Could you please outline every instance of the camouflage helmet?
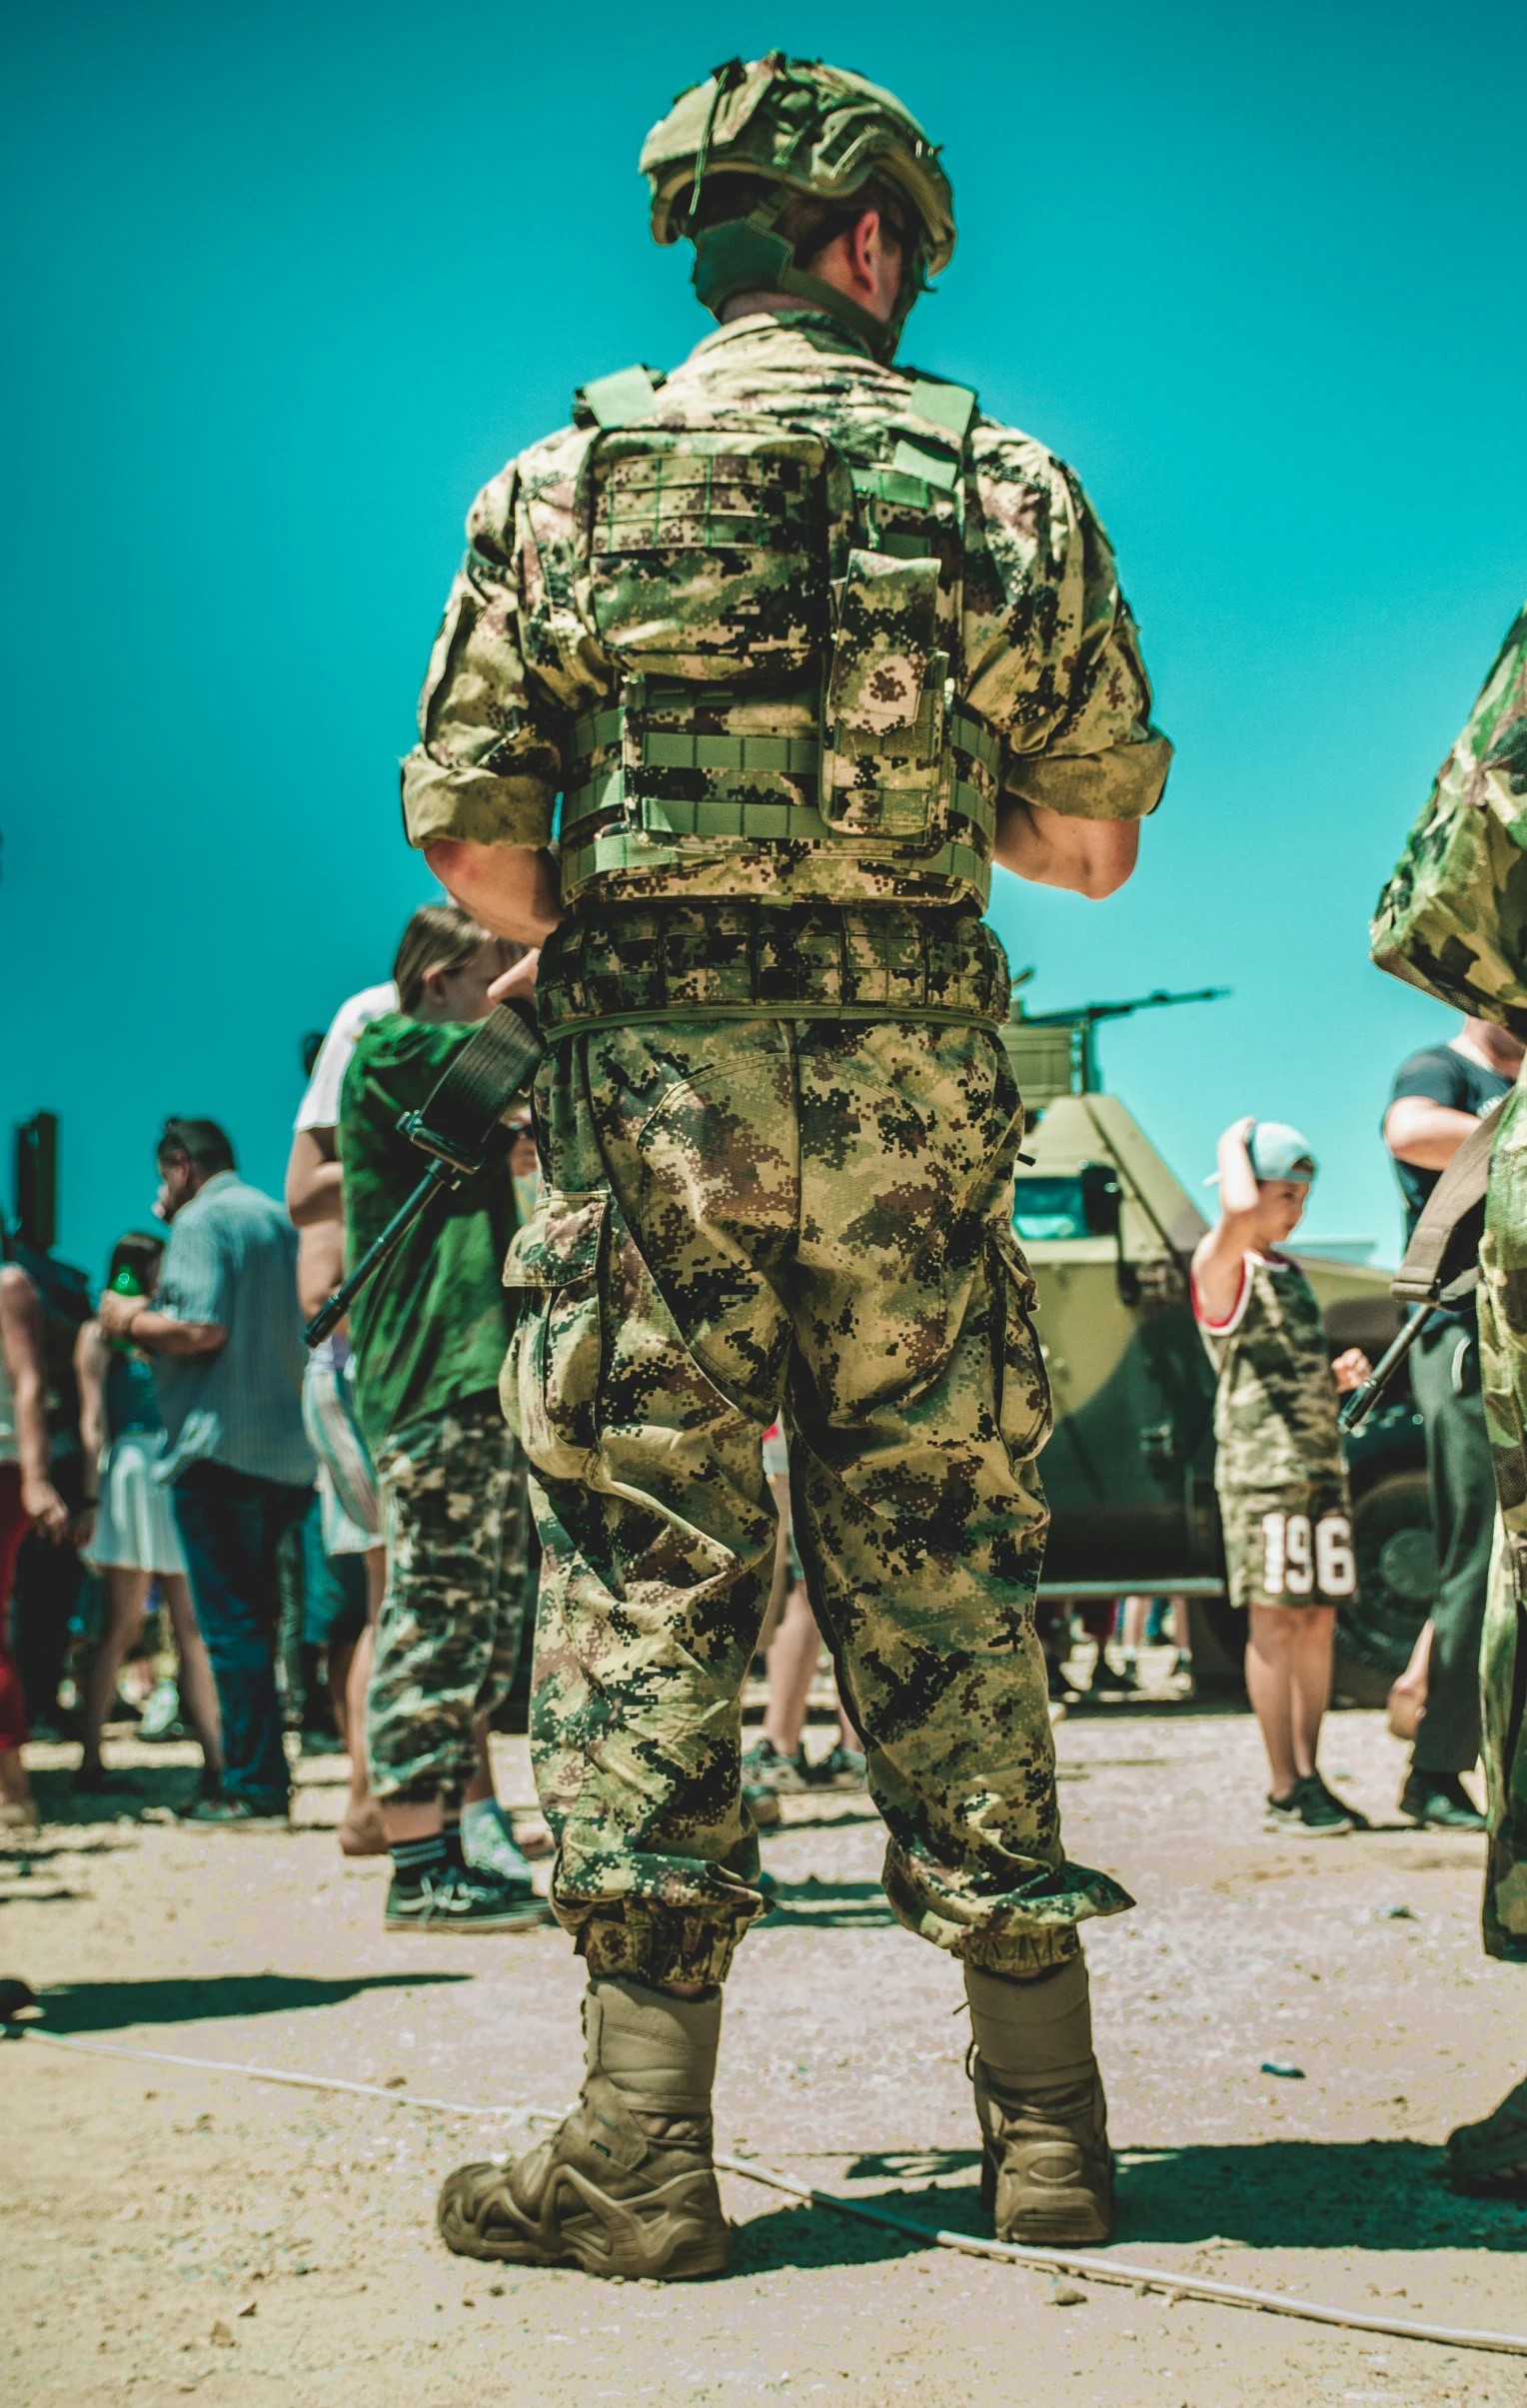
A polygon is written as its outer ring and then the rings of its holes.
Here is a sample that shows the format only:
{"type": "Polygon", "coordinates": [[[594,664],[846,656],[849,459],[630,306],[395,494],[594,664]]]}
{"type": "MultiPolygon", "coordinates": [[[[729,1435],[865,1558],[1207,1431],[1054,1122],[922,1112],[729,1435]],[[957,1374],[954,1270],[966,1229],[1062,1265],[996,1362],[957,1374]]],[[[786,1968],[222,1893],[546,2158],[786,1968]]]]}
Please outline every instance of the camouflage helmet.
{"type": "Polygon", "coordinates": [[[651,186],[653,237],[665,245],[687,235],[696,242],[695,288],[702,304],[718,313],[731,296],[749,290],[783,291],[847,319],[882,359],[891,356],[905,316],[927,280],[948,262],[954,242],[951,188],[936,153],[913,118],[891,94],[847,71],[774,51],[752,63],[734,58],[680,97],[644,143],[640,165],[651,186]],[[873,178],[903,199],[913,226],[896,312],[887,326],[796,265],[793,245],[775,226],[793,196],[846,205],[873,178]],[[711,178],[739,176],[772,188],[757,206],[701,228],[694,221],[702,190],[711,178]]]}

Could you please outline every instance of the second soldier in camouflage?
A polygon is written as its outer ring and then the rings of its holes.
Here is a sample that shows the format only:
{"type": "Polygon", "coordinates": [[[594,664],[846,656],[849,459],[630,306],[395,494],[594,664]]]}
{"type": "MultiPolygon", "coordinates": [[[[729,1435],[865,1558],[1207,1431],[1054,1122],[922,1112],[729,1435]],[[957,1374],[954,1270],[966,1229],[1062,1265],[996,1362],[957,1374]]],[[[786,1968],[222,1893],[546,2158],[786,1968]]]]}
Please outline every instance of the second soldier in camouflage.
{"type": "Polygon", "coordinates": [[[533,1466],[545,1564],[532,1721],[538,1783],[559,1846],[553,1901],[589,1965],[583,2104],[517,2165],[463,2167],[441,2194],[441,2230],[466,2253],[673,2278],[724,2266],[729,2242],[711,2168],[710,2099],[725,1977],[736,1944],[764,1907],[756,1832],[740,1799],[741,1695],[766,1599],[775,1537],[760,1439],[783,1416],[800,1553],[888,1830],[886,1891],[901,1922],[961,1959],[970,1996],[989,2203],[1007,2236],[1083,2243],[1109,2230],[1110,2163],[1076,1926],[1129,1903],[1115,1882],[1065,1858],[1034,1610],[1046,1515],[1033,1461],[1049,1421],[1028,1276],[1011,1234],[1011,1171],[1023,1113],[1000,1047],[1007,965],[982,916],[994,858],[1032,879],[1102,896],[1126,878],[1169,761],[1106,539],[1070,471],[952,385],[890,365],[905,312],[953,247],[950,193],[936,155],[898,102],[854,76],[778,55],[730,65],[682,98],[645,147],[656,237],[695,241],[697,293],[721,324],[668,379],[629,369],[586,388],[570,427],[533,446],[478,497],[403,784],[409,835],[484,924],[544,947],[539,1004],[550,1047],[536,1099],[547,1191],[506,1272],[520,1309],[504,1394],[533,1466]]]}

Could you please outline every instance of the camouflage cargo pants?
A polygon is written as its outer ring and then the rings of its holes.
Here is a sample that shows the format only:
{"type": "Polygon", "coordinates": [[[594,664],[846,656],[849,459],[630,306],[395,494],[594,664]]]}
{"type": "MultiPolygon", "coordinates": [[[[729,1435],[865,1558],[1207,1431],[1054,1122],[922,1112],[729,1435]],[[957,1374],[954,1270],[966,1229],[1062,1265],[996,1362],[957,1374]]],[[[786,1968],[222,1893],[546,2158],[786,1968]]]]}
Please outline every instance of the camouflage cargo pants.
{"type": "Polygon", "coordinates": [[[1047,1517],[1032,1458],[1049,1425],[1046,1386],[1029,1319],[1033,1289],[1012,1237],[1010,1177],[1019,1124],[1016,1088],[994,1035],[958,1025],[748,1020],[601,1028],[556,1042],[537,1083],[547,1187],[536,1219],[516,1237],[505,1277],[522,1291],[504,1398],[528,1451],[544,1552],[531,1735],[542,1803],[559,1843],[553,1902],[594,1970],[660,1981],[722,1979],[741,1933],[763,1910],[757,1836],[740,1799],[741,1697],[768,1592],[776,1525],[762,1462],[761,1433],[780,1414],[789,1437],[793,1516],[813,1605],[867,1753],[870,1790],[888,1828],[885,1889],[900,1922],[969,1961],[1000,1970],[1036,1969],[1074,1953],[1077,1921],[1130,1903],[1108,1876],[1067,1863],[1061,1846],[1043,1661],[1032,1619],[1047,1517]]]}
{"type": "Polygon", "coordinates": [[[402,1433],[376,1455],[389,1550],[387,1587],[377,1628],[375,1664],[368,1696],[367,1742],[374,1792],[385,1803],[458,1805],[478,1766],[473,1726],[503,1702],[513,1683],[521,1645],[528,1535],[527,1481],[523,1454],[504,1422],[498,1398],[490,1392],[467,1399],[402,1433]]]}
{"type": "Polygon", "coordinates": [[[1480,1367],[1485,1413],[1500,1509],[1488,1591],[1481,1657],[1483,1744],[1489,1824],[1482,1929],[1487,1954],[1527,1961],[1527,1736],[1522,1725],[1527,1669],[1527,1092],[1519,1088],[1501,1107],[1500,1127],[1492,1155],[1479,1298],[1480,1367]]]}

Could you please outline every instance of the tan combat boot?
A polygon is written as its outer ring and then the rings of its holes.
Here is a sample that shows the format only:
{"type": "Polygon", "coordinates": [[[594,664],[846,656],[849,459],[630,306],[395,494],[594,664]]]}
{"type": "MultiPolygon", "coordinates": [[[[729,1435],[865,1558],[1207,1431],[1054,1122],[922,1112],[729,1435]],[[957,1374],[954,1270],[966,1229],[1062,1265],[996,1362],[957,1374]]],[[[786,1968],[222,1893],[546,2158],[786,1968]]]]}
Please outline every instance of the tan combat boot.
{"type": "Polygon", "coordinates": [[[1455,2128],[1447,2137],[1444,2170],[1447,2181],[1458,2191],[1483,2195],[1506,2192],[1520,2194],[1527,2185],[1527,2079],[1517,2084],[1484,2121],[1455,2128]]]}
{"type": "Polygon", "coordinates": [[[1034,2246],[1088,2244],[1107,2240],[1112,2224],[1112,2158],[1107,2139],[1105,2097],[1092,2049],[1086,1964],[1080,1956],[1035,1979],[1017,1982],[967,1966],[964,1970],[973,2032],[972,2065],[976,2107],[984,2142],[981,2195],[1001,2240],[1034,2246]]]}
{"type": "Polygon", "coordinates": [[[437,2208],[438,2229],[450,2250],[473,2257],[542,2266],[572,2264],[599,2275],[677,2280],[726,2270],[732,2240],[713,2171],[711,2098],[721,2023],[722,1991],[690,2001],[624,1978],[594,1979],[583,2005],[588,2069],[579,2104],[551,2136],[512,2164],[469,2163],[446,2178],[437,2208]]]}

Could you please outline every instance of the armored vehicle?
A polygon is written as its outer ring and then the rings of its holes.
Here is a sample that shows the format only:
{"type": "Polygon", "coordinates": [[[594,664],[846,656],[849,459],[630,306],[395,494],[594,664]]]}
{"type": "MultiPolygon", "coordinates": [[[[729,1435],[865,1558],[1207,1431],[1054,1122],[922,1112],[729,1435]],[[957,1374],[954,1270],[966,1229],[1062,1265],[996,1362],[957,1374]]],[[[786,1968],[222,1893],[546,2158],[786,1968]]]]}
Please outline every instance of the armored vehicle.
{"type": "MultiPolygon", "coordinates": [[[[1015,1184],[1015,1226],[1039,1287],[1038,1332],[1053,1394],[1055,1427],[1040,1464],[1053,1518],[1040,1600],[1085,1602],[1134,1593],[1186,1595],[1192,1616],[1195,1677],[1201,1689],[1238,1686],[1245,1619],[1228,1606],[1213,1476],[1213,1374],[1190,1311],[1190,1255],[1208,1223],[1119,1097],[1102,1092],[1095,1055],[1098,1023],[1141,1008],[1212,999],[1208,990],[1187,997],[1161,994],[1028,1018],[1017,996],[1004,1035],[1029,1118],[1015,1184]]],[[[1380,1703],[1430,1610],[1437,1579],[1421,1424],[1407,1386],[1397,1383],[1361,1432],[1348,1441],[1358,1593],[1338,1621],[1338,1695],[1351,1703],[1380,1703]]],[[[1319,1299],[1333,1355],[1358,1344],[1375,1360],[1400,1326],[1387,1271],[1293,1248],[1319,1299]]]]}

